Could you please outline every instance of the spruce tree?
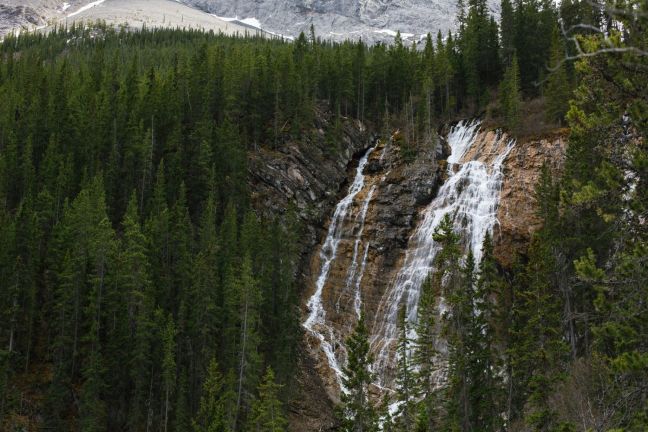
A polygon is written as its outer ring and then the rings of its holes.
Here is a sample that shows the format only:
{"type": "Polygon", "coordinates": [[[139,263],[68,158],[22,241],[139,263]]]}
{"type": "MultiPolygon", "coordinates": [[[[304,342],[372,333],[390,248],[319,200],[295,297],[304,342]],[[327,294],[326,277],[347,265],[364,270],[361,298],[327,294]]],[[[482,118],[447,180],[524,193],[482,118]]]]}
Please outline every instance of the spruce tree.
{"type": "Polygon", "coordinates": [[[418,308],[416,327],[416,338],[413,349],[412,362],[416,367],[415,372],[415,392],[420,398],[417,411],[416,431],[429,432],[435,430],[438,397],[437,390],[437,380],[438,366],[435,362],[438,358],[436,345],[439,334],[436,321],[437,312],[436,301],[438,294],[434,289],[432,277],[428,276],[422,285],[418,308]]]}
{"type": "Polygon", "coordinates": [[[526,268],[522,286],[518,286],[517,297],[513,312],[513,339],[509,349],[513,371],[512,384],[516,390],[515,400],[518,404],[514,409],[521,411],[527,401],[525,421],[537,430],[547,430],[555,424],[555,418],[548,403],[553,386],[559,381],[567,351],[567,347],[562,337],[562,323],[560,297],[551,281],[551,272],[554,267],[553,260],[548,245],[536,236],[530,248],[530,259],[526,268]]]}
{"type": "Polygon", "coordinates": [[[561,126],[568,107],[568,103],[571,92],[565,62],[565,50],[561,38],[560,33],[556,25],[553,30],[552,36],[549,67],[549,75],[546,84],[545,95],[547,99],[547,114],[548,120],[556,122],[561,126]]]}
{"type": "Polygon", "coordinates": [[[254,390],[257,384],[260,373],[261,360],[259,350],[259,339],[260,311],[262,298],[258,283],[252,272],[252,265],[249,255],[245,255],[241,266],[235,294],[234,303],[229,306],[235,308],[238,314],[236,324],[236,332],[234,368],[236,375],[236,418],[235,422],[236,428],[240,427],[243,415],[251,406],[254,390]]]}
{"type": "Polygon", "coordinates": [[[203,384],[199,407],[197,414],[192,422],[193,432],[226,432],[230,431],[229,424],[226,414],[227,412],[228,394],[225,387],[223,378],[216,360],[212,359],[209,364],[206,377],[203,384]]]}
{"type": "MultiPolygon", "coordinates": [[[[474,408],[471,403],[474,399],[472,392],[474,375],[479,372],[474,369],[482,365],[475,365],[474,358],[475,353],[474,328],[474,307],[473,303],[475,283],[475,261],[470,250],[465,264],[459,271],[458,275],[449,274],[447,279],[454,279],[458,282],[449,288],[447,296],[448,310],[444,315],[444,325],[443,332],[448,345],[448,384],[445,391],[447,416],[445,420],[446,427],[466,432],[471,430],[477,426],[474,420],[474,408]]],[[[454,247],[452,243],[447,243],[447,247],[454,247]]]]}
{"type": "Polygon", "coordinates": [[[373,380],[373,375],[370,370],[373,359],[370,349],[368,338],[368,330],[365,324],[364,314],[362,314],[353,331],[346,342],[348,356],[347,363],[343,369],[344,376],[342,382],[345,389],[341,395],[342,405],[340,409],[340,419],[342,423],[342,430],[349,432],[373,432],[378,430],[378,420],[376,410],[369,398],[368,388],[373,380]]]}
{"type": "Polygon", "coordinates": [[[510,0],[501,0],[500,12],[501,16],[500,24],[501,46],[502,51],[501,55],[504,66],[507,67],[510,65],[515,51],[514,42],[515,27],[513,7],[510,0]]]}
{"type": "Polygon", "coordinates": [[[252,411],[249,430],[252,432],[286,432],[288,423],[284,415],[281,401],[279,399],[279,393],[282,386],[275,383],[275,376],[272,369],[268,367],[258,389],[259,395],[258,399],[254,404],[252,411]]]}
{"type": "MultiPolygon", "coordinates": [[[[132,357],[128,360],[131,364],[131,378],[134,384],[132,392],[130,422],[134,425],[142,424],[147,410],[146,406],[151,404],[149,390],[151,377],[153,336],[154,330],[153,314],[154,302],[149,274],[149,266],[146,243],[146,238],[142,233],[139,221],[137,197],[133,191],[122,225],[124,232],[118,260],[118,274],[116,278],[117,289],[113,294],[111,310],[114,315],[120,317],[119,322],[112,326],[111,337],[111,349],[119,350],[132,341],[132,357]],[[118,305],[127,298],[127,307],[123,311],[118,305]]],[[[111,366],[117,374],[123,365],[117,363],[111,366]]],[[[117,356],[115,361],[124,360],[117,356]]]]}
{"type": "Polygon", "coordinates": [[[519,125],[520,121],[520,105],[521,101],[520,86],[520,79],[517,55],[513,55],[510,66],[507,68],[499,89],[499,99],[501,115],[503,116],[506,127],[511,131],[515,131],[519,125]]]}
{"type": "Polygon", "coordinates": [[[176,380],[176,327],[172,315],[167,318],[162,331],[161,340],[163,349],[162,366],[161,364],[162,374],[162,384],[164,396],[163,409],[163,430],[166,432],[169,426],[169,418],[171,414],[171,398],[175,390],[176,380]]]}
{"type": "Polygon", "coordinates": [[[507,325],[502,319],[499,307],[506,307],[505,290],[505,282],[499,273],[497,261],[494,255],[492,237],[487,233],[482,246],[482,259],[479,265],[476,287],[474,294],[474,313],[471,340],[473,341],[472,356],[471,402],[474,422],[484,431],[498,431],[502,425],[501,414],[504,410],[504,394],[503,383],[500,376],[503,366],[501,360],[501,346],[504,341],[502,335],[503,327],[507,325]]]}

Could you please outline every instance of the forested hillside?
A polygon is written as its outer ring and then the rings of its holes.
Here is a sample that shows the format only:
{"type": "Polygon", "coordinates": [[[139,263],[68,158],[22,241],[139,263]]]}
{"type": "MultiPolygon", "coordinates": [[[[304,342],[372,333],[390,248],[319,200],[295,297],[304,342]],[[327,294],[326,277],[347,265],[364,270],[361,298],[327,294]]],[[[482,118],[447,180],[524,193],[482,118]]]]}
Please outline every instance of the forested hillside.
{"type": "Polygon", "coordinates": [[[299,396],[295,381],[300,329],[302,220],[293,209],[269,219],[254,212],[247,157],[261,150],[272,152],[314,130],[317,107],[325,106],[334,121],[324,133],[332,158],[341,151],[342,121],[353,117],[386,139],[400,127],[399,149],[405,162],[415,160],[422,146],[436,145],[442,124],[475,115],[521,139],[568,125],[570,132],[566,167],[560,179],[545,170],[535,196],[544,225],[514,267],[504,269],[494,258],[489,237],[480,263],[464,256],[450,221],[434,235],[443,248],[421,296],[415,341],[410,339],[413,323],[402,320],[398,385],[396,413],[366,395],[372,379],[369,347],[362,319],[351,341],[339,422],[340,430],[451,431],[643,431],[648,427],[647,192],[648,72],[648,8],[639,1],[620,2],[616,7],[566,0],[560,5],[532,0],[502,1],[501,23],[497,23],[481,0],[462,6],[456,34],[428,36],[419,46],[405,46],[398,35],[393,45],[368,46],[360,42],[330,43],[311,33],[292,42],[259,38],[234,38],[194,31],[162,30],[130,32],[100,25],[6,38],[0,45],[0,430],[155,431],[286,431],[286,405],[299,396]],[[437,387],[433,330],[440,326],[448,346],[447,385],[437,387]],[[440,291],[446,293],[449,310],[441,322],[434,322],[429,308],[440,291]]]}

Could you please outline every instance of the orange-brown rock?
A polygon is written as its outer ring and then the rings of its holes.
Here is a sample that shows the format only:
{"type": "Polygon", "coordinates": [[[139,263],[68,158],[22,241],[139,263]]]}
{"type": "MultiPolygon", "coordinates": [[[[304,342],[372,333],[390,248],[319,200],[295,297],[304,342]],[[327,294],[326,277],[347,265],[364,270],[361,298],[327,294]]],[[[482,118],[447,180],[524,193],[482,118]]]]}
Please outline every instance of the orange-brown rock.
{"type": "Polygon", "coordinates": [[[498,222],[493,233],[496,257],[503,267],[509,268],[516,258],[516,254],[525,252],[532,234],[540,228],[541,222],[536,214],[535,188],[539,178],[543,164],[546,164],[555,175],[559,175],[563,168],[565,157],[566,138],[567,134],[565,130],[560,130],[549,136],[538,138],[531,138],[517,143],[508,156],[504,164],[504,176],[498,212],[498,222]]]}
{"type": "MultiPolygon", "coordinates": [[[[342,225],[342,237],[338,246],[336,259],[332,263],[323,291],[322,300],[328,322],[337,341],[334,345],[337,357],[343,362],[346,357],[343,344],[357,323],[356,294],[358,283],[362,305],[370,331],[382,317],[379,308],[380,302],[401,265],[410,235],[415,227],[421,208],[432,200],[439,182],[439,169],[436,160],[436,146],[431,145],[418,149],[418,155],[413,162],[407,163],[402,159],[397,139],[389,142],[381,142],[372,154],[365,168],[365,185],[357,195],[342,225]],[[358,217],[371,193],[364,224],[358,223],[358,217]],[[357,271],[354,279],[351,270],[355,258],[357,271]]],[[[327,388],[329,397],[335,401],[339,400],[339,388],[335,374],[328,366],[327,358],[320,348],[318,339],[307,333],[306,340],[312,355],[317,361],[316,368],[327,388]]],[[[315,290],[315,282],[322,266],[318,250],[313,250],[310,266],[311,279],[306,281],[308,287],[306,301],[315,290]]],[[[327,227],[323,227],[321,237],[325,236],[327,227]]],[[[355,175],[355,170],[351,170],[350,176],[355,175]]]]}

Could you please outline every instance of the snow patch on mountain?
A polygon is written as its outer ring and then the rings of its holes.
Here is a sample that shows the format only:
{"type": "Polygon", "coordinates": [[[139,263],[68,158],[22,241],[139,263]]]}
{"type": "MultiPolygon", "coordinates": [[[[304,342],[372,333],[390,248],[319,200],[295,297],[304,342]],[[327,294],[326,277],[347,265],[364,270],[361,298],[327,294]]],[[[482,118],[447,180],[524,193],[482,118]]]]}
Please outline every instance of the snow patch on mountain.
{"type": "MultiPolygon", "coordinates": [[[[97,0],[79,8],[79,9],[72,13],[67,15],[67,18],[70,18],[80,14],[90,9],[103,3],[104,3],[105,0],[97,0]]],[[[61,10],[64,10],[68,8],[65,8],[61,10]]],[[[68,6],[69,8],[69,3],[68,6]]]]}

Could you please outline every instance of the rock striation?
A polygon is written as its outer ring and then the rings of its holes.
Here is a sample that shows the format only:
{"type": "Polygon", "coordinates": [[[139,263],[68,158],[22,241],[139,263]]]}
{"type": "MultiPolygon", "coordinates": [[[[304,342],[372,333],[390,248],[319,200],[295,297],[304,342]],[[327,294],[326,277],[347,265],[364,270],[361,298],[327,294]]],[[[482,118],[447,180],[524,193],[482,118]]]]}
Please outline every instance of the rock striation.
{"type": "MultiPolygon", "coordinates": [[[[375,138],[360,121],[348,119],[342,122],[340,139],[333,144],[329,138],[333,125],[330,113],[325,107],[318,107],[313,128],[298,138],[286,137],[276,150],[264,148],[250,153],[248,159],[249,181],[252,203],[258,214],[268,217],[280,217],[288,211],[295,211],[301,221],[302,229],[301,243],[302,257],[298,279],[303,287],[301,296],[306,297],[309,284],[313,277],[310,262],[325,229],[327,219],[339,198],[340,191],[346,186],[349,172],[362,154],[375,142],[375,138]]],[[[329,398],[320,374],[316,358],[309,354],[305,340],[300,349],[295,395],[289,406],[290,429],[296,432],[332,430],[336,426],[333,400],[329,398]]]]}
{"type": "MultiPolygon", "coordinates": [[[[305,281],[307,299],[316,292],[317,276],[325,264],[330,266],[327,271],[320,301],[326,316],[310,331],[306,331],[306,342],[331,399],[337,401],[340,390],[339,368],[335,363],[344,364],[346,357],[344,342],[357,322],[361,311],[365,313],[370,326],[382,316],[381,302],[401,266],[410,235],[417,223],[420,210],[433,199],[441,179],[440,170],[437,159],[443,156],[437,152],[440,147],[434,142],[418,149],[418,157],[411,163],[404,160],[398,140],[379,141],[366,160],[363,185],[352,201],[343,219],[335,222],[339,224],[335,258],[328,264],[323,261],[324,256],[319,250],[313,253],[310,264],[311,279],[305,281]],[[322,347],[321,334],[325,334],[326,347],[322,347]]],[[[306,317],[312,313],[310,300],[304,311],[306,317]]]]}

